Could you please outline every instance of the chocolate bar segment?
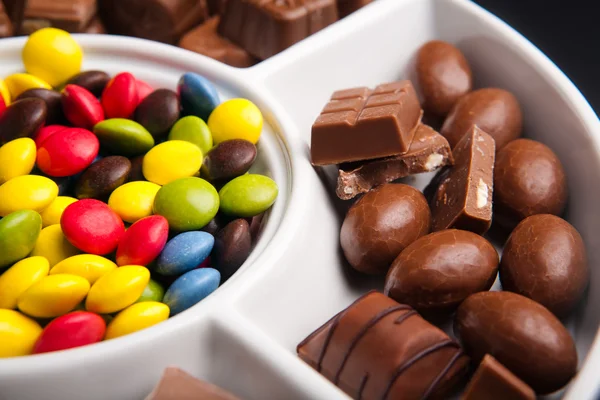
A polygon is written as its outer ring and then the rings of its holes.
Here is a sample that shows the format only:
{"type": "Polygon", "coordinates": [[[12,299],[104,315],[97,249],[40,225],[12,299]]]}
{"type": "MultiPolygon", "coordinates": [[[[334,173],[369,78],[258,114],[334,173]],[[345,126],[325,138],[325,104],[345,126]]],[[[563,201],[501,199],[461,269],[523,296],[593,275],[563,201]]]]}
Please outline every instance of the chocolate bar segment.
{"type": "Polygon", "coordinates": [[[208,400],[240,400],[239,398],[219,387],[191,376],[179,368],[170,367],[165,370],[160,381],[151,393],[147,396],[145,400],[195,400],[199,399],[208,400]]]}
{"type": "Polygon", "coordinates": [[[372,0],[338,0],[338,8],[339,18],[343,18],[352,13],[358,10],[364,6],[372,2],[372,0]]]}
{"type": "Polygon", "coordinates": [[[11,21],[3,6],[2,2],[0,2],[0,38],[9,37],[13,35],[13,26],[11,21]]]}
{"type": "Polygon", "coordinates": [[[401,155],[361,162],[341,164],[339,167],[336,193],[340,199],[349,200],[360,194],[365,193],[378,186],[410,175],[433,171],[453,163],[452,151],[446,139],[430,127],[421,123],[416,130],[415,135],[408,152],[401,155]]]}
{"type": "Polygon", "coordinates": [[[53,27],[73,33],[83,32],[88,26],[96,14],[97,5],[95,0],[28,0],[26,5],[23,23],[20,33],[27,35],[32,33],[39,29],[46,27],[53,27]]]}
{"type": "Polygon", "coordinates": [[[243,48],[258,59],[265,59],[282,51],[303,39],[337,21],[338,17],[336,0],[228,0],[219,27],[220,34],[243,48]]]}
{"type": "Polygon", "coordinates": [[[339,91],[335,92],[313,125],[311,137],[311,155],[313,165],[341,164],[347,162],[360,161],[404,154],[408,151],[421,118],[422,112],[416,93],[409,80],[379,85],[374,91],[364,87],[339,91]]]}
{"type": "Polygon", "coordinates": [[[4,4],[4,8],[12,24],[13,32],[19,32],[22,22],[27,1],[28,0],[1,0],[4,4]]]}
{"type": "Polygon", "coordinates": [[[84,31],[84,33],[93,34],[102,34],[106,33],[106,30],[102,22],[99,17],[95,17],[90,23],[84,31]]]}
{"type": "Polygon", "coordinates": [[[222,15],[224,12],[227,5],[227,0],[207,0],[209,12],[210,15],[222,15]]]}
{"type": "Polygon", "coordinates": [[[409,306],[400,304],[378,292],[369,292],[318,329],[298,345],[297,352],[302,359],[353,398],[366,400],[443,398],[460,382],[468,367],[468,358],[457,343],[449,338],[444,332],[427,322],[409,306]]]}

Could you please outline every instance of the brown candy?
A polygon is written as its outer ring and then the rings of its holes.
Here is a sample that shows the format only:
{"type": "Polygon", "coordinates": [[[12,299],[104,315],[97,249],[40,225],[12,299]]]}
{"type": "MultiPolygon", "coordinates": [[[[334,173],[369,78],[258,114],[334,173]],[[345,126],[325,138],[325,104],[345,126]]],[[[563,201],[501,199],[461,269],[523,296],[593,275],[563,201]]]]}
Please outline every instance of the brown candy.
{"type": "Polygon", "coordinates": [[[574,342],[569,333],[562,324],[548,309],[528,298],[511,292],[480,292],[470,296],[459,307],[455,318],[454,329],[469,356],[478,364],[488,352],[502,364],[531,387],[538,394],[545,394],[553,392],[565,386],[577,371],[577,354],[574,342]]]}
{"type": "Polygon", "coordinates": [[[94,70],[88,70],[80,73],[71,78],[66,84],[72,84],[83,87],[97,97],[100,97],[104,89],[111,78],[106,72],[94,70]]]}
{"type": "Polygon", "coordinates": [[[588,283],[589,275],[585,245],[580,235],[574,227],[559,217],[547,214],[542,214],[526,218],[513,230],[504,248],[500,268],[500,279],[504,290],[515,292],[530,298],[545,306],[559,317],[565,316],[571,311],[581,298],[588,283]]]}
{"type": "Polygon", "coordinates": [[[471,232],[458,230],[446,230],[426,235],[418,239],[405,248],[394,261],[387,275],[384,293],[400,303],[407,304],[421,312],[451,311],[471,294],[489,290],[496,278],[499,258],[495,249],[487,240],[471,232]]]}
{"type": "Polygon", "coordinates": [[[428,205],[422,193],[412,187],[402,184],[385,184],[366,194],[351,207],[344,220],[340,235],[340,242],[345,256],[350,265],[359,271],[371,274],[385,274],[393,261],[408,245],[429,232],[431,217],[428,205]]]}
{"type": "Polygon", "coordinates": [[[496,88],[486,88],[471,92],[460,98],[450,112],[445,120],[440,133],[446,137],[452,147],[456,145],[472,126],[476,125],[493,137],[496,143],[496,152],[511,141],[521,136],[522,132],[522,113],[517,99],[508,91],[496,88]]]}
{"type": "Polygon", "coordinates": [[[207,382],[198,379],[188,374],[179,368],[170,367],[165,370],[158,384],[145,400],[196,400],[200,399],[205,400],[239,400],[237,397],[221,388],[207,382]]]}
{"type": "Polygon", "coordinates": [[[472,73],[469,65],[461,50],[449,43],[437,40],[428,42],[421,47],[417,54],[416,66],[419,84],[424,97],[423,107],[425,111],[438,116],[446,116],[461,97],[472,90],[473,82],[472,73]]]}
{"type": "Polygon", "coordinates": [[[146,181],[146,180],[143,174],[143,164],[144,154],[130,159],[131,164],[131,168],[128,179],[128,182],[139,181],[146,181]]]}
{"type": "Polygon", "coordinates": [[[47,114],[47,108],[46,104],[42,99],[36,98],[26,98],[13,102],[0,116],[0,146],[10,141],[23,137],[33,137],[44,124],[47,114]]]}
{"type": "Polygon", "coordinates": [[[167,135],[172,127],[179,118],[180,114],[180,105],[179,96],[174,91],[167,89],[157,89],[142,100],[135,110],[134,116],[134,120],[144,126],[155,139],[159,139],[167,135]]]}
{"type": "Polygon", "coordinates": [[[529,216],[537,214],[548,214],[561,215],[566,205],[568,195],[567,180],[562,164],[553,151],[542,143],[527,139],[518,139],[505,146],[497,155],[494,174],[494,221],[511,229],[520,221],[529,216]]]}
{"type": "Polygon", "coordinates": [[[126,157],[118,156],[108,156],[92,164],[79,178],[75,187],[75,194],[78,199],[94,198],[95,199],[105,200],[116,188],[122,185],[126,182],[131,169],[131,162],[126,157]]]}
{"type": "Polygon", "coordinates": [[[42,100],[46,103],[47,109],[47,115],[45,125],[64,124],[67,122],[63,112],[62,99],[61,93],[56,91],[42,88],[33,88],[35,89],[30,89],[20,94],[15,100],[20,100],[26,98],[37,98],[42,100]]]}
{"type": "Polygon", "coordinates": [[[226,181],[245,174],[250,168],[256,159],[257,153],[256,146],[251,142],[241,139],[234,139],[221,142],[215,146],[205,155],[202,166],[202,175],[211,181],[226,181]]]}
{"type": "Polygon", "coordinates": [[[230,278],[241,266],[246,260],[250,254],[252,245],[251,240],[250,226],[245,219],[237,219],[230,222],[215,235],[215,242],[211,260],[214,264],[215,268],[220,271],[222,283],[230,278]]]}

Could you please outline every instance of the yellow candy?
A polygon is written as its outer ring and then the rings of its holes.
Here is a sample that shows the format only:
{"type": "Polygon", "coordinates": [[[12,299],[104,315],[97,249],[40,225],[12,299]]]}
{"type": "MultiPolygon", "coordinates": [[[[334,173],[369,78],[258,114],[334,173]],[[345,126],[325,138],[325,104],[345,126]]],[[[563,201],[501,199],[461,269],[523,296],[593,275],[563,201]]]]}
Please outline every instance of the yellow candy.
{"type": "Polygon", "coordinates": [[[23,356],[31,354],[35,344],[43,330],[38,323],[16,311],[12,310],[0,309],[0,358],[23,356]]]}
{"type": "Polygon", "coordinates": [[[216,107],[210,115],[208,121],[208,126],[212,134],[214,146],[224,141],[234,139],[243,139],[256,144],[261,134],[263,122],[263,116],[257,106],[247,99],[232,99],[222,103],[216,107]]]}
{"type": "Polygon", "coordinates": [[[47,208],[40,213],[41,217],[42,217],[43,227],[45,227],[56,224],[59,224],[62,215],[67,206],[77,201],[75,198],[66,196],[58,196],[47,208]]]}
{"type": "Polygon", "coordinates": [[[150,301],[134,304],[122,311],[111,321],[107,328],[106,332],[105,339],[111,339],[122,336],[150,327],[168,319],[170,311],[168,306],[159,302],[150,301]]]}
{"type": "Polygon", "coordinates": [[[79,276],[68,274],[57,274],[47,276],[34,284],[19,297],[18,304],[19,310],[33,317],[42,318],[49,318],[59,316],[67,313],[75,308],[79,302],[83,300],[88,293],[90,286],[89,282],[85,279],[79,276]]]}
{"type": "Polygon", "coordinates": [[[161,186],[151,182],[141,181],[135,181],[124,184],[113,191],[109,198],[108,203],[109,207],[119,215],[125,222],[133,223],[140,219],[151,215],[155,196],[161,186]]]}
{"type": "Polygon", "coordinates": [[[86,310],[98,313],[113,313],[122,310],[135,302],[141,295],[149,281],[150,277],[149,270],[144,266],[123,266],[115,269],[102,277],[95,282],[90,291],[86,301],[86,310]]]}
{"type": "Polygon", "coordinates": [[[11,141],[0,147],[0,185],[15,177],[26,175],[30,173],[34,166],[36,158],[36,146],[34,141],[30,138],[21,138],[11,141]]]}
{"type": "Polygon", "coordinates": [[[30,89],[42,88],[45,89],[53,89],[50,85],[43,80],[37,77],[30,74],[24,73],[15,73],[5,78],[5,83],[8,88],[12,98],[16,98],[22,93],[30,89]]]}
{"type": "Polygon", "coordinates": [[[62,231],[60,223],[46,227],[42,230],[37,240],[34,248],[31,254],[33,256],[40,256],[44,257],[48,260],[50,267],[52,267],[65,259],[80,253],[80,251],[67,240],[62,231]]]}
{"type": "Polygon", "coordinates": [[[29,257],[18,262],[11,267],[0,276],[0,309],[13,309],[17,307],[18,298],[32,285],[48,275],[49,267],[48,261],[43,257],[29,257]]]}
{"type": "Polygon", "coordinates": [[[80,72],[83,55],[81,48],[79,45],[68,32],[54,28],[43,28],[30,35],[22,51],[23,62],[28,73],[37,76],[50,84],[51,86],[56,87],[65,82],[70,78],[80,72]]]}
{"type": "Polygon", "coordinates": [[[159,185],[164,185],[177,179],[187,177],[191,177],[198,172],[202,164],[203,155],[199,147],[187,141],[176,140],[172,140],[160,144],[151,149],[144,157],[142,166],[144,176],[146,179],[159,185]]]}
{"type": "Polygon", "coordinates": [[[0,216],[4,217],[9,214],[16,211],[28,209],[39,212],[43,210],[54,201],[58,194],[58,187],[55,182],[48,178],[42,176],[32,175],[25,175],[16,177],[6,182],[0,186],[0,216]]]}
{"type": "Polygon", "coordinates": [[[83,277],[92,285],[100,278],[118,267],[114,262],[113,262],[101,256],[89,254],[82,254],[80,255],[72,256],[56,264],[50,271],[50,275],[59,274],[71,274],[83,277]]]}
{"type": "Polygon", "coordinates": [[[2,97],[7,107],[11,104],[11,99],[10,92],[4,81],[0,79],[0,94],[2,97]]]}

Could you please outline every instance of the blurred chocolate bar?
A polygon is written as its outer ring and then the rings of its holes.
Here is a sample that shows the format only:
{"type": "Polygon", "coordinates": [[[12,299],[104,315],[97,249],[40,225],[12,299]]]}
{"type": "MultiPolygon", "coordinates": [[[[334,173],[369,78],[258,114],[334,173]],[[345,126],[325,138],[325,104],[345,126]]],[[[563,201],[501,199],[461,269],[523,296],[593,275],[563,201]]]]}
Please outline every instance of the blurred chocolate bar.
{"type": "Polygon", "coordinates": [[[338,0],[338,7],[339,17],[342,18],[356,11],[366,5],[372,2],[374,0],[338,0]]]}
{"type": "Polygon", "coordinates": [[[27,0],[23,22],[21,27],[19,33],[26,35],[30,34],[41,28],[49,27],[53,27],[73,33],[80,33],[86,30],[96,15],[96,0],[27,0]]]}
{"type": "Polygon", "coordinates": [[[188,374],[179,368],[170,367],[165,370],[160,381],[153,391],[144,400],[239,400],[239,398],[221,388],[204,381],[198,379],[188,374]]]}
{"type": "Polygon", "coordinates": [[[208,7],[210,15],[221,15],[224,13],[226,5],[228,0],[207,0],[208,2],[208,7]]]}
{"type": "Polygon", "coordinates": [[[9,37],[13,35],[13,26],[11,21],[3,6],[3,5],[0,1],[0,38],[9,37]]]}
{"type": "Polygon", "coordinates": [[[12,24],[12,32],[19,32],[23,18],[26,4],[27,0],[1,0],[4,4],[4,8],[12,24]]]}
{"type": "Polygon", "coordinates": [[[93,34],[102,34],[106,33],[105,27],[99,17],[95,17],[90,23],[86,29],[85,29],[84,33],[93,34]]]}

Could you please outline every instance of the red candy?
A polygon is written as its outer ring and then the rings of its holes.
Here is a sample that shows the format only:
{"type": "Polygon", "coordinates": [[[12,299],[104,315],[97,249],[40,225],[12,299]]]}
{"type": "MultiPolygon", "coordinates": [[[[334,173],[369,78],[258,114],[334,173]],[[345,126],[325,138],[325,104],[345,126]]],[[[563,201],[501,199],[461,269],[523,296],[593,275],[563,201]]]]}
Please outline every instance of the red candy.
{"type": "Polygon", "coordinates": [[[43,127],[38,133],[35,138],[36,147],[39,149],[42,144],[47,138],[60,131],[67,129],[67,127],[60,125],[48,125],[50,126],[43,127]]]}
{"type": "Polygon", "coordinates": [[[74,175],[86,169],[93,161],[98,154],[99,150],[99,142],[96,136],[91,132],[87,130],[79,128],[67,128],[48,135],[39,148],[37,154],[37,167],[44,173],[50,176],[57,177],[62,177],[74,175]]]}
{"type": "Polygon", "coordinates": [[[6,110],[7,106],[2,95],[0,95],[0,116],[6,110]]]}
{"type": "Polygon", "coordinates": [[[145,266],[151,263],[160,253],[163,249],[167,241],[168,237],[169,228],[167,220],[163,217],[158,215],[153,215],[141,219],[134,223],[124,234],[119,244],[116,255],[116,261],[118,266],[129,265],[138,265],[145,266]]]}
{"type": "Polygon", "coordinates": [[[125,232],[124,223],[118,215],[104,203],[100,201],[92,199],[84,199],[70,204],[63,212],[60,223],[63,233],[70,243],[84,252],[99,255],[105,255],[114,251],[125,232]]]}
{"type": "Polygon", "coordinates": [[[116,75],[106,86],[102,94],[101,101],[105,114],[107,118],[130,118],[139,102],[138,87],[136,79],[132,74],[124,72],[116,75]]]}
{"type": "Polygon", "coordinates": [[[106,324],[103,318],[96,314],[85,311],[75,311],[57,318],[50,322],[44,329],[38,339],[34,347],[33,353],[36,354],[62,350],[88,345],[101,341],[105,334],[106,328],[106,324]]]}
{"type": "Polygon", "coordinates": [[[208,256],[203,262],[199,264],[197,268],[209,268],[211,267],[210,256],[208,256]]]}
{"type": "Polygon", "coordinates": [[[62,96],[62,105],[64,114],[71,124],[77,127],[91,129],[100,121],[104,120],[104,111],[101,104],[95,96],[85,88],[75,85],[69,84],[63,89],[62,96]]]}
{"type": "Polygon", "coordinates": [[[138,104],[142,102],[149,94],[151,94],[154,90],[149,84],[144,81],[137,79],[136,83],[137,87],[138,95],[138,104]]]}

